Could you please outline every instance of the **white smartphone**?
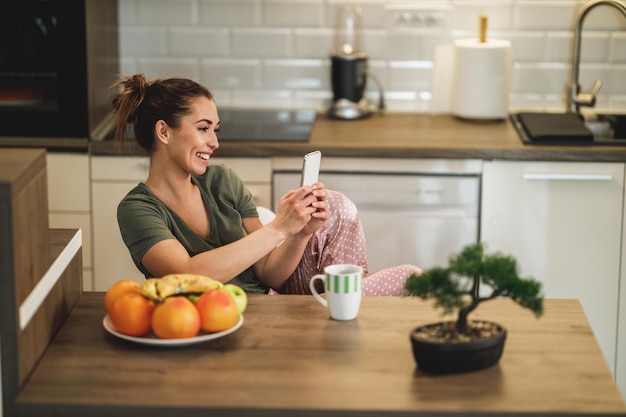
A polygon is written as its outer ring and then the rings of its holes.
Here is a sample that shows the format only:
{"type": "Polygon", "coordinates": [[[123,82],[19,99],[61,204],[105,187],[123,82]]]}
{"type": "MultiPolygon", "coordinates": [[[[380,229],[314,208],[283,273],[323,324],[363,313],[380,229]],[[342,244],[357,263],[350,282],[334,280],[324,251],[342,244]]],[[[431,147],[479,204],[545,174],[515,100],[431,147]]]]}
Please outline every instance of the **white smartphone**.
{"type": "Polygon", "coordinates": [[[301,182],[300,186],[308,185],[308,186],[318,182],[319,172],[321,160],[321,151],[314,151],[305,155],[303,159],[303,165],[301,178],[301,182]]]}

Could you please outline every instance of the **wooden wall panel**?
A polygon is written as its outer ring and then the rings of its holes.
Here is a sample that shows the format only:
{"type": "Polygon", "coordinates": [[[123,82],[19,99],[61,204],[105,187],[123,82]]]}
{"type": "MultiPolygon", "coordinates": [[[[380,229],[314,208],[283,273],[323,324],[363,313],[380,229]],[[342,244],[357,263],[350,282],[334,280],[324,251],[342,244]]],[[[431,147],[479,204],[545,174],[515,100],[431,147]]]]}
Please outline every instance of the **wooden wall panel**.
{"type": "Polygon", "coordinates": [[[43,293],[43,300],[23,329],[20,325],[20,308],[40,282],[56,258],[76,234],[78,230],[50,230],[48,222],[48,205],[45,149],[31,149],[5,148],[0,153],[0,337],[2,345],[0,351],[2,387],[2,409],[6,415],[11,415],[12,402],[15,396],[80,296],[82,289],[82,257],[80,246],[48,294],[43,293]]]}
{"type": "Polygon", "coordinates": [[[50,265],[48,227],[47,180],[44,161],[38,172],[30,172],[25,175],[31,175],[31,180],[24,188],[13,193],[13,226],[14,270],[18,305],[22,303],[48,269],[50,265]]]}
{"type": "Polygon", "coordinates": [[[3,408],[6,410],[19,386],[18,361],[19,300],[25,298],[27,289],[32,288],[49,266],[48,238],[46,176],[46,166],[45,149],[14,149],[10,148],[0,151],[0,331],[2,335],[2,348],[1,352],[2,368],[2,391],[3,408]]]}
{"type": "MultiPolygon", "coordinates": [[[[40,357],[77,301],[82,291],[82,252],[80,249],[75,255],[72,260],[50,292],[43,303],[23,331],[18,331],[19,366],[18,377],[19,386],[23,384],[40,357]]],[[[50,255],[54,260],[77,231],[76,230],[64,229],[50,229],[50,255]]]]}

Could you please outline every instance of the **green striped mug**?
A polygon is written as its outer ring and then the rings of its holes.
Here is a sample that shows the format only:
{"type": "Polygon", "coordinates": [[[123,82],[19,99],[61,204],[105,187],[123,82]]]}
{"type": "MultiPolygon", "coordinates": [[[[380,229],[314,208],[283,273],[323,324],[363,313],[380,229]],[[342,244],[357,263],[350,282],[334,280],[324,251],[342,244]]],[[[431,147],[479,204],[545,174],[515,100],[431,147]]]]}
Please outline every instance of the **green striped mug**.
{"type": "Polygon", "coordinates": [[[324,268],[324,274],[314,275],[310,281],[310,288],[314,296],[323,306],[327,308],[331,319],[340,320],[351,320],[357,317],[361,302],[362,294],[363,269],[359,265],[345,264],[339,264],[337,265],[331,265],[324,268]],[[322,280],[324,283],[324,296],[317,292],[315,285],[315,280],[322,280]]]}

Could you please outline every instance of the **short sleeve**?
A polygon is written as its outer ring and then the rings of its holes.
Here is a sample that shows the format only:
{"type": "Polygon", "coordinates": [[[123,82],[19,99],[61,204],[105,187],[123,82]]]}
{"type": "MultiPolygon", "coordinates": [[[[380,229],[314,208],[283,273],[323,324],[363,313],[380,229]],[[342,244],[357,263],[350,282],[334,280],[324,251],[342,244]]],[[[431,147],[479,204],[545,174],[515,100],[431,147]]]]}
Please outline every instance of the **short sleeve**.
{"type": "MultiPolygon", "coordinates": [[[[256,209],[256,205],[252,194],[243,182],[243,180],[229,167],[225,165],[220,165],[221,170],[222,180],[211,179],[211,187],[216,185],[220,187],[214,195],[219,199],[229,199],[229,201],[242,218],[251,217],[258,217],[258,213],[256,209]],[[224,190],[225,186],[229,190],[224,190]]],[[[215,166],[212,167],[215,171],[215,166]]]]}
{"type": "Polygon", "coordinates": [[[141,260],[147,251],[158,242],[168,239],[177,239],[173,233],[170,219],[171,215],[160,203],[153,201],[155,198],[145,194],[135,193],[131,192],[122,200],[118,206],[117,213],[118,223],[122,238],[127,247],[136,266],[147,276],[149,275],[148,271],[141,265],[141,260]]]}

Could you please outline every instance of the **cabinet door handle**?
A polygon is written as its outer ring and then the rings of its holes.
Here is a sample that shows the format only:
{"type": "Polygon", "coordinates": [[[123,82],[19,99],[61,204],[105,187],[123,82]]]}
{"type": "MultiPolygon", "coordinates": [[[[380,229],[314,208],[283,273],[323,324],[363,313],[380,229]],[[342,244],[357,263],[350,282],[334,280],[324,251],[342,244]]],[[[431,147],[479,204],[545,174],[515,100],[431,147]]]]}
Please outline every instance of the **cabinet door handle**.
{"type": "Polygon", "coordinates": [[[565,181],[609,181],[613,180],[613,175],[609,174],[579,174],[557,173],[522,173],[522,179],[531,181],[538,180],[554,181],[552,180],[565,181]]]}

